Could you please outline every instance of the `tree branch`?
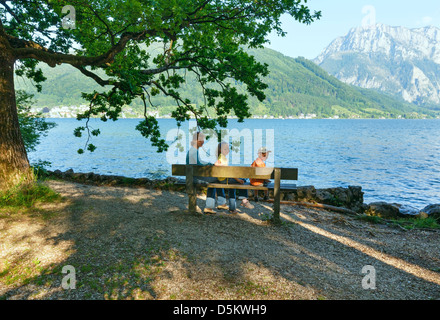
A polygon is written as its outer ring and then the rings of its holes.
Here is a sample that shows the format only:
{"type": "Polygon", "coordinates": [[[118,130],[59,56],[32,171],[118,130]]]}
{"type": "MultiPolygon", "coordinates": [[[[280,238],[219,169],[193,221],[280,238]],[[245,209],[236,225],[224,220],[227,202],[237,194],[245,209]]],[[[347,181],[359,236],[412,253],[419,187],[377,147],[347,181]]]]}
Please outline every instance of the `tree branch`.
{"type": "Polygon", "coordinates": [[[86,76],[93,79],[96,82],[103,87],[109,85],[113,85],[117,86],[118,83],[103,79],[94,73],[86,69],[82,66],[78,66],[74,65],[75,68],[77,69],[86,76]]]}
{"type": "Polygon", "coordinates": [[[4,0],[0,0],[0,4],[2,4],[10,15],[14,17],[17,21],[17,22],[21,24],[22,22],[21,20],[4,0]]]}
{"type": "Polygon", "coordinates": [[[76,55],[60,53],[51,51],[35,42],[24,40],[9,36],[10,42],[14,49],[14,54],[17,59],[21,59],[30,58],[45,62],[50,66],[53,67],[59,64],[66,63],[75,66],[99,66],[111,63],[113,62],[115,56],[123,50],[128,42],[132,40],[137,41],[144,39],[148,33],[151,36],[154,31],[145,30],[145,31],[135,33],[131,32],[127,32],[122,35],[118,43],[110,48],[107,52],[101,55],[93,57],[78,56],[76,55]]]}
{"type": "Polygon", "coordinates": [[[202,1],[201,5],[194,9],[195,10],[187,15],[190,16],[191,16],[197,13],[197,11],[198,11],[204,8],[210,1],[211,0],[207,0],[203,2],[202,1]]]}
{"type": "Polygon", "coordinates": [[[54,41],[54,40],[51,35],[56,31],[44,30],[43,30],[39,28],[35,25],[33,25],[23,21],[21,17],[16,13],[14,11],[6,2],[8,1],[4,0],[0,0],[0,4],[3,5],[7,12],[16,20],[18,24],[18,28],[23,29],[24,29],[23,26],[28,26],[26,27],[31,28],[39,32],[52,41],[54,41]]]}
{"type": "Polygon", "coordinates": [[[114,47],[115,43],[115,36],[111,31],[110,27],[109,26],[104,19],[101,18],[96,11],[90,5],[86,4],[86,5],[92,12],[102,24],[104,24],[105,27],[109,36],[110,36],[111,43],[114,47]]]}

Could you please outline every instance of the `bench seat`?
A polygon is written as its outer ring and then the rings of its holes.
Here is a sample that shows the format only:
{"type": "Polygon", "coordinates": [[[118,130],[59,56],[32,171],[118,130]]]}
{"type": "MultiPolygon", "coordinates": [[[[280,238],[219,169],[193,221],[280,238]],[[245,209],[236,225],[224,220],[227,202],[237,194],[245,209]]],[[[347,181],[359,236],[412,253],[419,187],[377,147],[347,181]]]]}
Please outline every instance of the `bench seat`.
{"type": "MultiPolygon", "coordinates": [[[[254,186],[249,184],[251,183],[246,183],[242,185],[238,184],[231,184],[213,183],[209,183],[202,181],[199,183],[195,182],[195,185],[199,186],[203,186],[209,188],[214,188],[233,189],[237,189],[260,190],[264,191],[269,190],[274,190],[275,185],[273,181],[266,186],[254,186]]],[[[297,190],[298,186],[296,184],[282,183],[281,182],[280,187],[280,191],[288,191],[297,190]]],[[[180,180],[175,183],[175,185],[182,185],[182,186],[186,185],[185,180],[180,180]]]]}
{"type": "Polygon", "coordinates": [[[279,223],[280,221],[280,199],[282,190],[295,190],[297,185],[291,184],[281,184],[281,180],[298,180],[298,169],[294,168],[281,168],[259,167],[223,166],[206,166],[188,165],[172,164],[172,176],[185,176],[185,185],[189,200],[189,205],[188,207],[190,212],[196,212],[196,185],[202,185],[211,188],[234,189],[263,190],[273,190],[274,194],[274,210],[273,221],[279,223]],[[253,186],[248,183],[243,185],[239,184],[208,183],[203,181],[197,182],[197,177],[233,178],[252,179],[261,179],[263,180],[270,179],[274,181],[267,186],[253,186]]]}

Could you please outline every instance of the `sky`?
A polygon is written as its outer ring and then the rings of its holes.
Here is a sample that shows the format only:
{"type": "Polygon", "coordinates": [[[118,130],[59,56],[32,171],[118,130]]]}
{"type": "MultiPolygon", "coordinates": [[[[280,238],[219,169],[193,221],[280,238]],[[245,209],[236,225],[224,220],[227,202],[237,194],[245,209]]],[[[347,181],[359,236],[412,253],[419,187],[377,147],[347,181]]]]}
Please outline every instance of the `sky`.
{"type": "Polygon", "coordinates": [[[307,0],[307,6],[313,11],[322,11],[322,18],[308,25],[299,23],[289,16],[283,16],[282,21],[282,29],[288,33],[284,38],[273,33],[269,36],[270,44],[265,46],[294,58],[300,56],[310,59],[314,59],[336,38],[347,34],[351,28],[380,23],[392,26],[400,26],[410,28],[433,26],[440,28],[440,0],[435,0],[355,0],[307,0]]]}

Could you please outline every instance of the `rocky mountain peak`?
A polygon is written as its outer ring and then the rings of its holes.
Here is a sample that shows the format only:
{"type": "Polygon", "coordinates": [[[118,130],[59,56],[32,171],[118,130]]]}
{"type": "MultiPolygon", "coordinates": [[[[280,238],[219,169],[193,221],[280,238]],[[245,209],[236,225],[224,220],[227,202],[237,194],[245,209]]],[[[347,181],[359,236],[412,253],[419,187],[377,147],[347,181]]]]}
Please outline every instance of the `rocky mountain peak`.
{"type": "Polygon", "coordinates": [[[314,61],[337,78],[347,83],[367,88],[373,88],[399,96],[407,101],[421,105],[428,104],[440,104],[440,29],[432,26],[411,29],[399,26],[390,26],[383,24],[377,24],[366,27],[357,27],[350,29],[347,34],[334,40],[314,61]]]}

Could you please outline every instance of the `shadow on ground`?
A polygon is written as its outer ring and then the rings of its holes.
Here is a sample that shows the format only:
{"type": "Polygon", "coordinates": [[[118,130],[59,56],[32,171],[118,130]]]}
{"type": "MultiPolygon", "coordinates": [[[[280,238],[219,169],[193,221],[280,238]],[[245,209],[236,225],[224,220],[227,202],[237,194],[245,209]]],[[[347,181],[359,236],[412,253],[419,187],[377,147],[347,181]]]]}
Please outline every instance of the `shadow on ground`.
{"type": "MultiPolygon", "coordinates": [[[[238,215],[219,214],[210,216],[186,213],[187,198],[183,193],[142,189],[96,187],[50,180],[51,187],[63,195],[66,206],[51,219],[33,225],[30,218],[28,230],[14,237],[14,254],[7,257],[7,265],[0,269],[0,280],[10,279],[0,290],[0,296],[5,299],[290,299],[440,299],[439,257],[433,256],[417,246],[418,241],[426,243],[429,248],[437,246],[440,237],[438,233],[412,233],[411,241],[406,239],[408,233],[383,227],[372,227],[366,223],[358,222],[338,214],[309,209],[282,206],[283,224],[277,227],[263,220],[271,211],[271,206],[259,202],[255,208],[238,215]],[[34,261],[28,266],[37,274],[13,281],[23,261],[34,261]],[[70,276],[76,279],[75,288],[68,288],[72,283],[70,276]],[[66,271],[66,266],[74,267],[75,274],[66,271]],[[58,258],[45,254],[52,251],[58,258]]],[[[204,199],[198,199],[198,206],[204,207],[204,199]]]]}

